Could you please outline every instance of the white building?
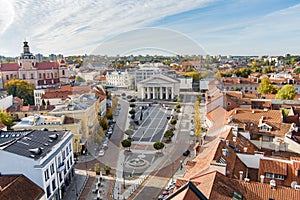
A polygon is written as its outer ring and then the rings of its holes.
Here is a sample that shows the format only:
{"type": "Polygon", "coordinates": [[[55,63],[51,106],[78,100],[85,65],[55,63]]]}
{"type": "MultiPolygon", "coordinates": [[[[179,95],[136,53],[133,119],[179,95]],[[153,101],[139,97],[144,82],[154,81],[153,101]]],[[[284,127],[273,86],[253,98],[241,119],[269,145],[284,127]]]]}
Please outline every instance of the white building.
{"type": "Polygon", "coordinates": [[[11,95],[2,95],[4,96],[0,96],[0,110],[5,110],[13,105],[13,96],[11,95]]]}
{"type": "Polygon", "coordinates": [[[177,78],[180,80],[180,90],[185,91],[192,91],[193,87],[193,78],[191,77],[186,77],[182,76],[177,78]]]}
{"type": "Polygon", "coordinates": [[[133,75],[131,75],[127,70],[123,72],[119,71],[107,72],[106,77],[106,81],[108,86],[109,85],[118,87],[122,87],[129,88],[133,83],[133,75]]]}
{"type": "Polygon", "coordinates": [[[62,199],[65,191],[67,189],[74,174],[74,165],[72,141],[72,134],[68,131],[48,131],[33,130],[29,131],[0,131],[0,160],[2,160],[0,167],[1,173],[8,174],[23,174],[44,190],[46,199],[62,199]]]}
{"type": "Polygon", "coordinates": [[[181,82],[177,79],[172,78],[161,74],[157,74],[159,75],[154,76],[139,82],[138,85],[138,97],[142,99],[173,99],[177,96],[179,95],[180,83],[181,82]]]}

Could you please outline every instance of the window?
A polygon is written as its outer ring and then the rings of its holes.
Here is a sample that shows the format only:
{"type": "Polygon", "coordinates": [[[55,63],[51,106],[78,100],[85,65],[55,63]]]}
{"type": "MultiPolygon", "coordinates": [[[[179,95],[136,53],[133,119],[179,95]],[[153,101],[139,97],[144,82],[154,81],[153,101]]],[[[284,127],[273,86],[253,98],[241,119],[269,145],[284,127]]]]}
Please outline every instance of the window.
{"type": "Polygon", "coordinates": [[[46,190],[47,192],[47,197],[48,199],[51,195],[51,192],[50,185],[48,185],[46,190]]]}
{"type": "Polygon", "coordinates": [[[65,160],[65,151],[62,151],[62,159],[65,160]]]}
{"type": "Polygon", "coordinates": [[[67,145],[66,150],[66,154],[68,157],[69,153],[69,147],[67,145]]]}
{"type": "Polygon", "coordinates": [[[268,173],[266,173],[265,176],[266,178],[273,179],[274,178],[274,174],[268,173]]]}
{"type": "Polygon", "coordinates": [[[55,177],[52,181],[52,191],[55,191],[56,187],[56,181],[55,177]]]}
{"type": "Polygon", "coordinates": [[[23,79],[27,79],[26,78],[25,74],[21,75],[23,76],[23,79]]]}
{"type": "Polygon", "coordinates": [[[53,162],[50,166],[50,172],[52,176],[54,173],[54,164],[53,162]]]}
{"type": "Polygon", "coordinates": [[[283,175],[275,174],[275,179],[280,180],[285,180],[285,177],[283,175]]]}
{"type": "Polygon", "coordinates": [[[70,167],[70,164],[68,159],[67,161],[67,169],[71,168],[70,167]]]}
{"type": "Polygon", "coordinates": [[[70,142],[69,144],[69,149],[70,153],[72,151],[72,147],[70,142]]]}
{"type": "Polygon", "coordinates": [[[6,80],[9,80],[9,75],[6,75],[6,80]]]}
{"type": "Polygon", "coordinates": [[[42,74],[40,72],[39,74],[39,79],[43,78],[42,77],[42,74]]]}
{"type": "Polygon", "coordinates": [[[49,178],[49,172],[47,168],[44,172],[45,183],[49,178]]]}
{"type": "Polygon", "coordinates": [[[55,74],[55,78],[59,77],[58,76],[56,72],[55,74]]]}
{"type": "Polygon", "coordinates": [[[227,105],[230,106],[231,104],[231,102],[228,102],[227,105]]]}
{"type": "Polygon", "coordinates": [[[62,71],[62,75],[65,75],[65,71],[63,69],[62,71]]]}
{"type": "Polygon", "coordinates": [[[34,79],[34,76],[31,72],[31,79],[34,79]]]}
{"type": "Polygon", "coordinates": [[[50,77],[50,74],[48,72],[47,74],[47,79],[51,78],[50,77]]]}

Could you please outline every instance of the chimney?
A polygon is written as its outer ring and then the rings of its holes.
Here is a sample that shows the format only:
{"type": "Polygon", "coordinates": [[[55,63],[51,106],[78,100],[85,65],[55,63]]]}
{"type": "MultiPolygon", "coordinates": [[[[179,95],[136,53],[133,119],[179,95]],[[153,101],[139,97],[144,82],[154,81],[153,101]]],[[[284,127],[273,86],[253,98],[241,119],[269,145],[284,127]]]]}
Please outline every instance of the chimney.
{"type": "Polygon", "coordinates": [[[236,137],[233,137],[232,141],[233,139],[233,142],[236,142],[236,137]]]}
{"type": "Polygon", "coordinates": [[[242,181],[243,179],[243,171],[239,171],[240,178],[238,179],[242,181]]]}
{"type": "Polygon", "coordinates": [[[226,140],[226,145],[229,146],[229,140],[226,140]]]}
{"type": "Polygon", "coordinates": [[[273,178],[271,181],[270,179],[270,185],[271,189],[276,189],[276,182],[273,178]]]}
{"type": "Polygon", "coordinates": [[[260,176],[261,183],[264,183],[264,180],[265,176],[263,175],[260,176]]]}
{"type": "Polygon", "coordinates": [[[244,147],[243,149],[246,154],[247,151],[247,147],[244,147]]]}

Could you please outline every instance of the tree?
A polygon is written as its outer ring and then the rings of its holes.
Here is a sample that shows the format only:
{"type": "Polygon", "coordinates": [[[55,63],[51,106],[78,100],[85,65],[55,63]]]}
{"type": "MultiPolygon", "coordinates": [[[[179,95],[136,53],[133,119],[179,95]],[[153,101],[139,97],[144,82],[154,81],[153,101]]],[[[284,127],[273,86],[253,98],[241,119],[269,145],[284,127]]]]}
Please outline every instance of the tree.
{"type": "Polygon", "coordinates": [[[106,117],[108,120],[112,120],[113,118],[113,113],[112,108],[109,108],[106,113],[106,117]]]}
{"type": "Polygon", "coordinates": [[[295,68],[293,72],[293,73],[298,74],[300,73],[300,67],[296,68],[295,68]]]}
{"type": "Polygon", "coordinates": [[[13,79],[6,83],[4,87],[8,94],[15,96],[13,97],[18,97],[21,99],[23,99],[23,105],[29,105],[27,104],[33,105],[34,103],[34,88],[35,88],[33,84],[24,80],[13,79]]]}
{"type": "Polygon", "coordinates": [[[99,163],[95,163],[94,168],[95,173],[96,171],[96,175],[100,175],[100,170],[101,170],[100,168],[100,164],[99,163]]]}
{"type": "Polygon", "coordinates": [[[173,118],[171,119],[170,120],[170,124],[175,125],[177,122],[177,120],[173,118]]]}
{"type": "Polygon", "coordinates": [[[107,176],[110,172],[111,170],[111,167],[108,165],[105,165],[104,170],[106,173],[107,176]]]}
{"type": "Polygon", "coordinates": [[[170,130],[166,130],[164,134],[164,136],[169,142],[171,139],[174,135],[173,130],[169,129],[170,130]]]}
{"type": "Polygon", "coordinates": [[[7,129],[10,129],[13,125],[14,117],[12,116],[8,113],[4,111],[1,111],[0,109],[0,122],[4,124],[6,127],[7,125],[7,129]]]}
{"type": "Polygon", "coordinates": [[[112,111],[114,112],[116,109],[118,105],[118,96],[114,95],[112,99],[112,111]]]}
{"type": "Polygon", "coordinates": [[[201,118],[199,104],[200,106],[200,101],[196,101],[194,107],[195,112],[194,117],[194,122],[193,120],[194,125],[194,129],[195,135],[197,138],[198,141],[201,136],[202,134],[202,129],[201,118]]]}
{"type": "Polygon", "coordinates": [[[287,100],[293,100],[296,94],[296,92],[295,88],[291,85],[286,85],[284,86],[280,89],[276,95],[275,99],[276,97],[276,99],[287,100]]]}
{"type": "Polygon", "coordinates": [[[75,81],[78,82],[86,82],[84,81],[86,80],[81,77],[77,75],[75,78],[75,81]]]}
{"type": "Polygon", "coordinates": [[[257,91],[261,94],[276,94],[278,90],[277,87],[273,86],[270,81],[269,78],[265,77],[263,79],[262,77],[261,84],[260,82],[259,87],[257,91]]]}
{"type": "Polygon", "coordinates": [[[164,144],[163,142],[157,141],[159,142],[155,142],[153,145],[153,146],[157,151],[163,149],[165,145],[164,144]]]}
{"type": "Polygon", "coordinates": [[[131,108],[134,108],[136,105],[133,103],[129,105],[131,108]]]}
{"type": "Polygon", "coordinates": [[[129,112],[129,114],[133,115],[137,112],[133,109],[131,109],[129,112]]]}
{"type": "Polygon", "coordinates": [[[104,129],[102,130],[107,130],[108,126],[108,122],[107,122],[106,118],[101,118],[100,121],[100,126],[104,129]]]}
{"type": "Polygon", "coordinates": [[[130,151],[131,144],[131,140],[127,139],[124,139],[121,143],[124,148],[128,148],[128,151],[130,151]]]}
{"type": "Polygon", "coordinates": [[[128,139],[132,140],[131,139],[131,136],[133,135],[134,131],[131,129],[127,129],[125,132],[126,135],[128,135],[128,139]]]}

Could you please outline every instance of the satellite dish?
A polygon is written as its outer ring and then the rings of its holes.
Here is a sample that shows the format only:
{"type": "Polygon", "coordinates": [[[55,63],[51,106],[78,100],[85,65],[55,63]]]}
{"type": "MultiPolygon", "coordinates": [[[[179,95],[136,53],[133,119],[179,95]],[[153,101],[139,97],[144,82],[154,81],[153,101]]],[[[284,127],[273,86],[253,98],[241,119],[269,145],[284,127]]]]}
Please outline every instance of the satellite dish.
{"type": "Polygon", "coordinates": [[[295,188],[296,184],[297,185],[299,184],[295,181],[291,182],[291,188],[295,188]]]}

